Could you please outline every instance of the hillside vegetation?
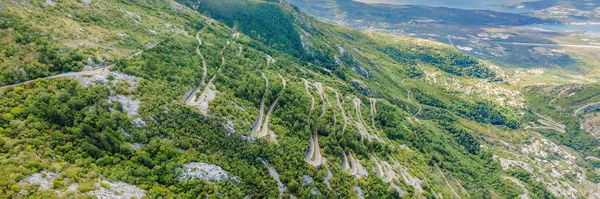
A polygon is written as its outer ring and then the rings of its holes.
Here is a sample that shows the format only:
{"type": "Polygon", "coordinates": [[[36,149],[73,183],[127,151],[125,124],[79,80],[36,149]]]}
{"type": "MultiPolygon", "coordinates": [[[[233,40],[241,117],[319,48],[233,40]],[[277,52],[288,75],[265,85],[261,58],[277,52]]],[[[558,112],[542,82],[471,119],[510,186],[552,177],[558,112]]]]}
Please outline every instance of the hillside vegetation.
{"type": "MultiPolygon", "coordinates": [[[[171,1],[113,0],[103,1],[49,1],[3,2],[0,14],[9,18],[1,21],[4,46],[0,76],[4,77],[0,91],[0,180],[0,194],[9,198],[72,197],[97,196],[167,198],[215,197],[220,198],[273,198],[293,196],[299,198],[443,198],[516,198],[523,194],[533,198],[570,197],[552,189],[554,177],[540,180],[533,177],[546,170],[526,171],[522,168],[506,167],[503,161],[513,149],[501,149],[489,140],[500,139],[525,145],[530,144],[527,138],[538,134],[523,130],[533,113],[521,114],[525,109],[503,104],[494,98],[439,86],[436,77],[451,79],[469,86],[483,84],[503,88],[494,72],[476,59],[441,44],[385,35],[368,34],[319,22],[305,15],[284,1],[171,1]],[[65,21],[72,26],[61,28],[54,21],[65,21]],[[28,70],[40,72],[34,76],[28,70]]],[[[575,184],[575,179],[564,179],[560,182],[575,184]]],[[[593,172],[591,163],[582,162],[589,170],[593,172]]],[[[584,197],[587,192],[574,193],[584,197]]]]}

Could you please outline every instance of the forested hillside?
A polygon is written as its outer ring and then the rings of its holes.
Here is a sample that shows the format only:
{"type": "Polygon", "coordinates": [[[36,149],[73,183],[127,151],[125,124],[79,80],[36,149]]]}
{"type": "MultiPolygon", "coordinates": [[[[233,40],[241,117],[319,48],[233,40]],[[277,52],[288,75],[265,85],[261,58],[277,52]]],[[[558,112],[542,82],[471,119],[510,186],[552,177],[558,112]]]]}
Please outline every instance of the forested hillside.
{"type": "Polygon", "coordinates": [[[594,172],[594,166],[584,160],[572,166],[570,177],[542,176],[547,171],[505,164],[515,147],[528,145],[538,134],[523,129],[534,115],[528,108],[509,105],[482,93],[455,90],[439,85],[444,80],[472,87],[486,85],[492,90],[502,90],[505,86],[493,70],[476,59],[439,43],[385,35],[364,33],[316,21],[284,1],[179,1],[111,0],[103,1],[3,1],[0,8],[2,42],[0,63],[0,103],[0,180],[0,195],[9,198],[105,197],[192,198],[202,197],[231,198],[515,198],[523,195],[533,198],[574,197],[588,197],[592,189],[580,187],[575,176],[594,172]],[[515,143],[512,147],[500,148],[502,143],[515,143]],[[55,21],[65,22],[62,28],[55,21]],[[565,187],[573,184],[575,191],[565,187]],[[552,184],[558,179],[563,185],[552,184]]]}

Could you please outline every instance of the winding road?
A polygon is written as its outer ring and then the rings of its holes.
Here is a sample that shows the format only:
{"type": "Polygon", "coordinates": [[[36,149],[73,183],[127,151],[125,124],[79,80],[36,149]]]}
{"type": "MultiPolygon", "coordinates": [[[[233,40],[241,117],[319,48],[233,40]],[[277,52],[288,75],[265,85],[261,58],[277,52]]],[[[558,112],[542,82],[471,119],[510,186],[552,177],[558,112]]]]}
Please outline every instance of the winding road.
{"type": "Polygon", "coordinates": [[[314,130],[315,134],[318,134],[318,120],[319,122],[325,114],[328,100],[325,97],[324,93],[324,89],[321,83],[317,82],[316,81],[313,85],[316,89],[321,99],[322,105],[322,110],[320,114],[317,118],[317,121],[315,122],[314,123],[314,130]]]}
{"type": "MultiPolygon", "coordinates": [[[[281,80],[283,85],[283,89],[272,103],[265,117],[264,123],[262,127],[262,131],[260,135],[262,135],[266,136],[269,132],[269,128],[268,128],[270,117],[271,114],[278,102],[282,93],[285,91],[286,86],[286,82],[284,78],[279,74],[278,75],[281,80]]],[[[277,142],[277,140],[274,134],[274,133],[271,132],[270,135],[271,139],[276,142],[277,142]]]]}
{"type": "Polygon", "coordinates": [[[369,176],[367,171],[361,164],[359,160],[353,157],[351,153],[347,153],[349,154],[347,156],[345,152],[343,153],[342,162],[342,169],[343,171],[347,171],[350,175],[353,175],[357,177],[365,176],[369,176]]]}
{"type": "Polygon", "coordinates": [[[327,175],[324,178],[324,183],[330,191],[331,189],[332,191],[330,180],[333,176],[332,172],[331,171],[327,165],[327,160],[324,158],[323,157],[323,162],[327,171],[327,175]]]}
{"type": "Polygon", "coordinates": [[[376,125],[375,124],[375,115],[377,114],[377,110],[376,105],[377,99],[373,98],[369,98],[370,104],[370,108],[372,124],[373,130],[376,132],[371,135],[376,139],[376,140],[382,143],[384,143],[384,140],[380,138],[377,134],[378,130],[379,131],[376,125]]]}
{"type": "Polygon", "coordinates": [[[376,129],[375,120],[375,116],[377,112],[376,105],[377,99],[371,98],[369,98],[370,105],[370,109],[372,124],[373,128],[376,129]]]}
{"type": "Polygon", "coordinates": [[[202,60],[203,70],[203,75],[201,85],[205,85],[203,89],[199,99],[197,99],[196,94],[199,92],[200,86],[194,88],[192,92],[189,97],[185,101],[185,103],[190,106],[197,107],[201,112],[205,116],[208,112],[210,100],[211,101],[214,99],[216,94],[216,89],[213,89],[214,85],[213,83],[217,76],[221,71],[225,65],[225,59],[223,55],[223,51],[227,48],[230,43],[231,42],[227,41],[227,45],[224,46],[220,53],[221,57],[221,61],[222,61],[220,66],[207,83],[205,83],[206,77],[208,72],[208,68],[204,57],[198,48],[203,44],[199,36],[201,30],[196,33],[196,40],[198,41],[198,45],[196,48],[196,53],[200,56],[202,60]]]}
{"type": "Polygon", "coordinates": [[[313,109],[314,111],[315,101],[314,96],[310,93],[309,88],[311,88],[310,84],[306,79],[302,79],[304,83],[306,92],[311,98],[311,106],[309,110],[308,117],[307,122],[308,120],[308,125],[310,128],[310,118],[312,114],[313,109]]]}
{"type": "Polygon", "coordinates": [[[201,82],[201,85],[204,85],[208,70],[206,61],[202,53],[200,52],[199,47],[202,46],[202,41],[199,36],[201,30],[197,32],[196,37],[195,35],[197,42],[198,40],[198,44],[196,47],[196,52],[200,57],[202,60],[203,74],[201,82]]]}
{"type": "MultiPolygon", "coordinates": [[[[311,116],[315,105],[315,101],[314,97],[310,92],[309,88],[313,88],[310,84],[306,79],[302,79],[304,83],[306,92],[311,98],[311,105],[308,116],[308,124],[310,133],[309,136],[309,147],[306,153],[304,158],[307,163],[314,166],[320,166],[322,162],[322,158],[318,141],[318,139],[317,122],[315,122],[315,128],[314,133],[313,135],[313,131],[311,127],[311,116]]],[[[323,113],[318,117],[318,118],[322,118],[323,113]]],[[[323,103],[324,107],[325,103],[323,103]]]]}
{"type": "Polygon", "coordinates": [[[327,88],[329,89],[335,93],[336,97],[337,105],[338,105],[338,109],[341,111],[344,122],[342,129],[342,133],[343,135],[347,126],[347,117],[345,113],[344,109],[340,100],[340,96],[338,92],[332,88],[330,87],[327,88]]]}
{"type": "Polygon", "coordinates": [[[261,98],[259,110],[259,114],[254,126],[252,130],[251,131],[251,136],[254,138],[265,136],[266,135],[257,135],[257,134],[260,129],[262,122],[264,112],[264,108],[265,104],[264,105],[265,96],[268,90],[269,86],[269,82],[267,78],[263,72],[261,72],[261,74],[265,81],[265,89],[261,98]]]}
{"type": "Polygon", "coordinates": [[[355,97],[352,101],[355,108],[355,113],[357,116],[357,122],[355,122],[359,131],[359,132],[361,135],[361,142],[364,141],[365,136],[366,137],[370,140],[370,136],[369,136],[367,131],[362,121],[360,105],[361,103],[360,99],[356,98],[355,97]]]}
{"type": "Polygon", "coordinates": [[[372,138],[376,140],[381,143],[384,143],[384,141],[375,134],[370,134],[367,129],[363,121],[365,120],[362,117],[361,105],[362,103],[360,99],[356,98],[354,98],[353,101],[353,103],[355,107],[357,118],[358,121],[356,123],[358,129],[361,135],[361,141],[364,141],[364,137],[368,137],[366,138],[370,141],[372,138]]]}
{"type": "Polygon", "coordinates": [[[320,166],[322,163],[323,157],[322,159],[320,148],[318,142],[318,135],[316,134],[313,136],[311,136],[310,141],[309,149],[305,155],[305,160],[307,163],[316,167],[320,166]]]}
{"type": "Polygon", "coordinates": [[[340,168],[344,171],[351,169],[348,161],[348,158],[345,152],[344,151],[342,158],[342,163],[341,167],[343,168],[340,168]]]}
{"type": "Polygon", "coordinates": [[[391,168],[391,166],[385,162],[378,160],[378,158],[371,154],[368,155],[371,156],[372,161],[375,163],[376,171],[380,178],[382,178],[382,181],[386,183],[392,182],[397,176],[396,175],[391,168]]]}
{"type": "MultiPolygon", "coordinates": [[[[195,37],[198,43],[198,44],[195,49],[197,54],[201,57],[202,61],[203,71],[203,75],[201,81],[201,85],[205,85],[206,78],[207,74],[207,66],[206,61],[203,55],[198,48],[202,45],[202,41],[199,36],[202,29],[196,33],[195,37]]],[[[191,93],[184,100],[185,103],[189,105],[195,105],[196,99],[196,95],[200,90],[200,86],[198,86],[193,88],[191,93]]]]}

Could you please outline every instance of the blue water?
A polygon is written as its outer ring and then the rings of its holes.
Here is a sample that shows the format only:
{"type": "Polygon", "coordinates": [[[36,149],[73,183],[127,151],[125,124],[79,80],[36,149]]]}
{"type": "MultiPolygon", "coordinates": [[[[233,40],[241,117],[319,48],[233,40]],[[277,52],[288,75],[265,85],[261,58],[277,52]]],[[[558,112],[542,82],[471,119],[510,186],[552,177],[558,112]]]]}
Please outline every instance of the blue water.
{"type": "Polygon", "coordinates": [[[355,0],[355,1],[367,3],[384,3],[400,5],[419,5],[435,7],[443,7],[463,9],[474,10],[490,10],[500,12],[517,13],[521,13],[530,12],[531,10],[527,9],[505,8],[507,7],[496,6],[502,4],[523,2],[527,0],[355,0]]]}

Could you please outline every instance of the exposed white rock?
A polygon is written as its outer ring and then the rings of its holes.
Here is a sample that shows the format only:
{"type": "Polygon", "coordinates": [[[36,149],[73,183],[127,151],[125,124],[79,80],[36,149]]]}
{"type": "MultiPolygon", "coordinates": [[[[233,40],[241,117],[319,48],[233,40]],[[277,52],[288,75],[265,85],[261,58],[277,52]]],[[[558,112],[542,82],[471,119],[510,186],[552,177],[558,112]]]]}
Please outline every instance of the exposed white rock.
{"type": "Polygon", "coordinates": [[[234,122],[233,120],[229,120],[226,124],[223,124],[224,129],[225,129],[228,134],[228,135],[235,134],[236,132],[234,128],[234,122]]]}
{"type": "Polygon", "coordinates": [[[125,11],[124,16],[126,18],[131,17],[129,18],[133,18],[136,23],[141,23],[142,20],[140,15],[129,11],[125,11]]]}
{"type": "Polygon", "coordinates": [[[137,150],[145,146],[145,144],[139,143],[132,143],[130,144],[133,149],[133,150],[137,150]]]}
{"type": "Polygon", "coordinates": [[[104,70],[99,71],[99,72],[88,75],[76,76],[80,83],[86,86],[96,84],[105,84],[109,83],[110,86],[116,86],[118,82],[128,82],[130,86],[129,86],[128,90],[133,90],[139,83],[140,79],[137,77],[117,72],[110,71],[104,70]],[[115,80],[113,81],[109,80],[109,77],[115,80]]]}
{"type": "Polygon", "coordinates": [[[118,181],[119,182],[113,182],[103,181],[102,184],[108,184],[109,188],[100,187],[102,188],[88,192],[89,195],[93,195],[100,199],[122,199],[141,198],[145,196],[145,191],[133,185],[118,181]]]}
{"type": "Polygon", "coordinates": [[[133,126],[139,128],[145,126],[146,126],[146,122],[142,119],[138,117],[139,118],[136,118],[133,120],[132,121],[133,126]]]}
{"type": "Polygon", "coordinates": [[[46,0],[44,4],[44,5],[48,6],[52,6],[52,7],[56,6],[56,2],[55,2],[52,0],[46,0]]]}
{"type": "Polygon", "coordinates": [[[302,185],[304,186],[312,184],[314,181],[315,180],[311,177],[307,175],[304,175],[302,176],[303,180],[302,185]]]}
{"type": "Polygon", "coordinates": [[[334,57],[334,62],[335,60],[336,64],[341,65],[343,64],[342,60],[336,55],[334,57]]]}
{"type": "Polygon", "coordinates": [[[140,100],[138,99],[133,100],[131,96],[118,95],[116,96],[110,96],[108,100],[111,103],[120,102],[122,105],[123,109],[127,114],[127,115],[131,117],[138,116],[138,110],[140,106],[140,100]]]}
{"type": "Polygon", "coordinates": [[[216,165],[209,164],[196,162],[191,162],[183,165],[183,174],[179,179],[180,181],[185,180],[195,180],[212,181],[216,181],[218,182],[224,180],[230,179],[239,182],[239,180],[235,177],[230,177],[227,171],[216,165]]]}
{"type": "MultiPolygon", "coordinates": [[[[93,190],[87,193],[87,195],[92,195],[100,199],[122,199],[141,198],[145,196],[145,191],[133,185],[128,184],[123,182],[115,182],[103,181],[100,183],[96,183],[94,187],[100,187],[99,189],[93,190]],[[99,184],[104,184],[109,185],[107,189],[99,184]]],[[[44,173],[36,173],[29,176],[18,182],[19,186],[39,184],[39,189],[45,190],[53,189],[53,185],[52,181],[60,176],[59,174],[51,172],[46,172],[44,173]]],[[[73,183],[63,190],[54,190],[59,195],[68,192],[72,192],[77,193],[78,183],[73,183]]]]}
{"type": "Polygon", "coordinates": [[[522,189],[524,193],[523,194],[519,196],[521,199],[529,199],[529,191],[518,179],[511,177],[504,177],[504,178],[509,180],[516,184],[516,185],[522,189]]]}
{"type": "Polygon", "coordinates": [[[309,192],[313,195],[320,195],[321,193],[319,190],[313,187],[309,192]]]}
{"type": "Polygon", "coordinates": [[[600,116],[599,112],[595,112],[589,114],[583,115],[580,119],[580,125],[581,129],[582,129],[589,133],[598,139],[600,139],[600,116]]]}
{"type": "Polygon", "coordinates": [[[502,158],[498,158],[500,161],[503,170],[508,170],[512,168],[513,167],[520,167],[528,172],[533,174],[534,170],[527,163],[520,161],[513,160],[502,158]]]}
{"type": "Polygon", "coordinates": [[[527,70],[527,73],[534,74],[539,76],[544,74],[544,70],[542,69],[531,69],[527,70]]]}
{"type": "Polygon", "coordinates": [[[78,183],[74,183],[70,185],[64,190],[57,190],[55,191],[59,194],[57,195],[62,195],[64,193],[69,192],[73,192],[73,193],[77,192],[77,189],[79,185],[78,183]]]}
{"type": "Polygon", "coordinates": [[[39,184],[39,188],[45,190],[50,189],[53,187],[52,180],[53,180],[60,175],[59,174],[51,172],[48,172],[44,173],[36,173],[26,177],[17,183],[21,186],[39,184]]]}
{"type": "Polygon", "coordinates": [[[273,64],[277,61],[269,55],[267,55],[267,65],[273,64]]]}

